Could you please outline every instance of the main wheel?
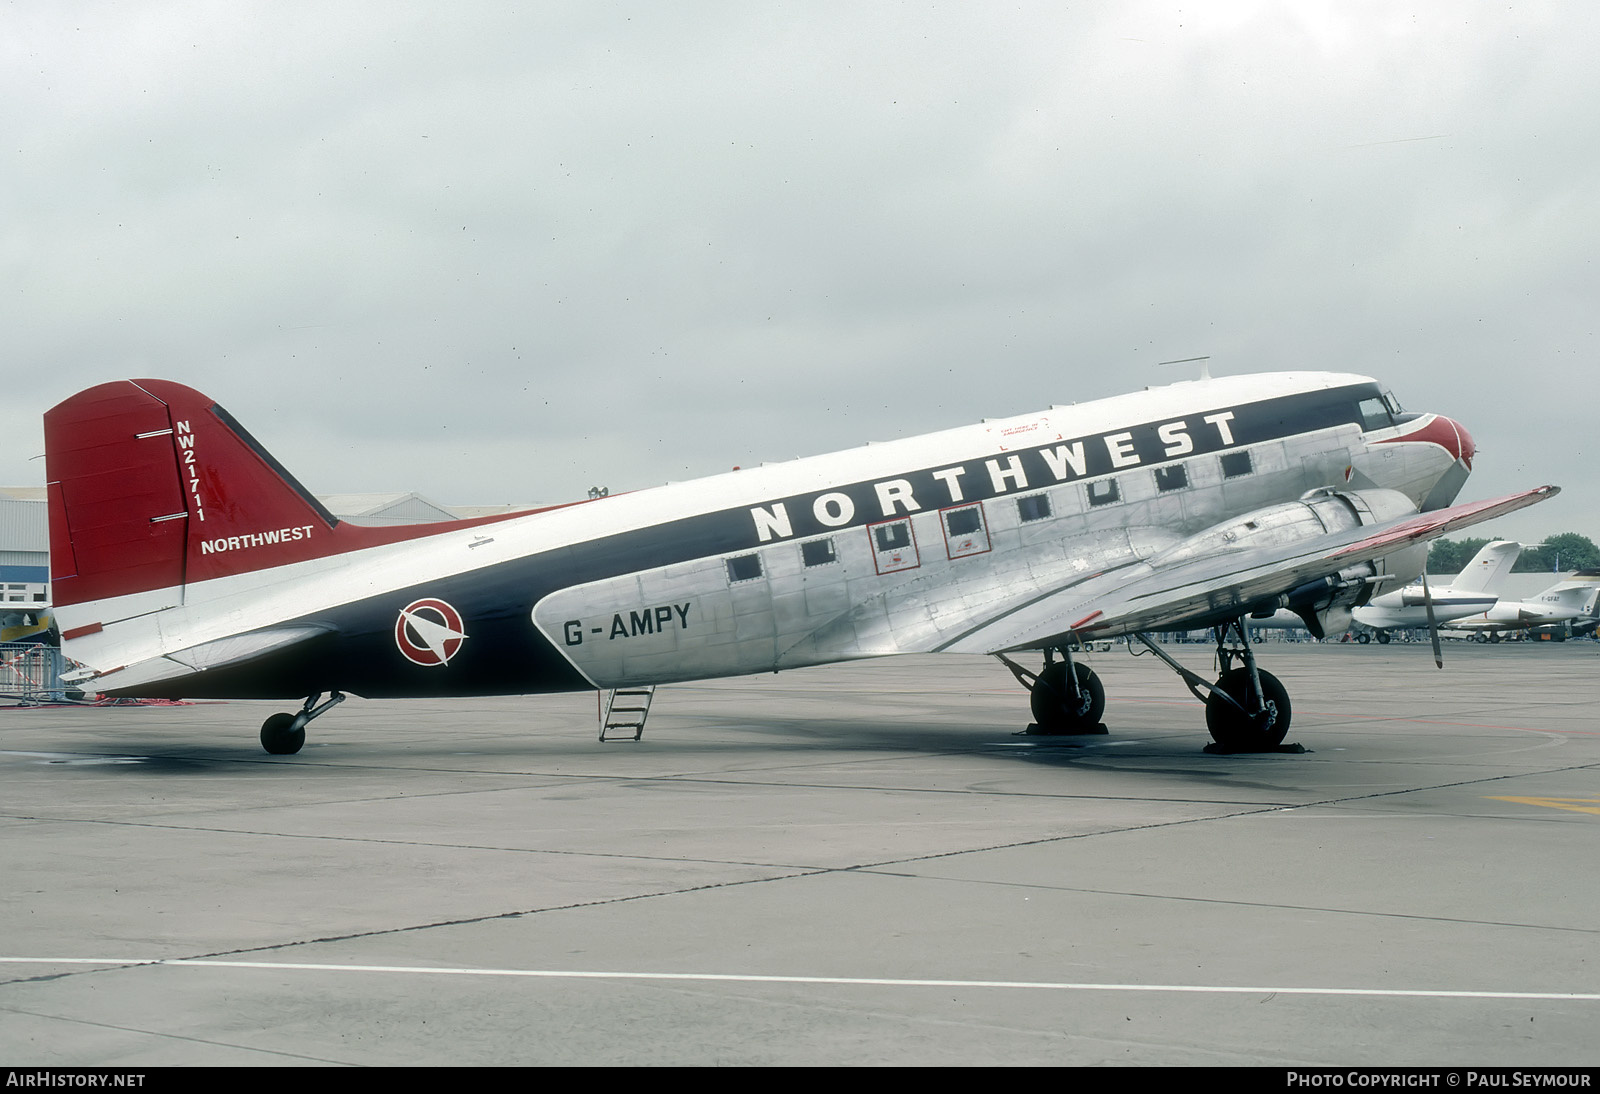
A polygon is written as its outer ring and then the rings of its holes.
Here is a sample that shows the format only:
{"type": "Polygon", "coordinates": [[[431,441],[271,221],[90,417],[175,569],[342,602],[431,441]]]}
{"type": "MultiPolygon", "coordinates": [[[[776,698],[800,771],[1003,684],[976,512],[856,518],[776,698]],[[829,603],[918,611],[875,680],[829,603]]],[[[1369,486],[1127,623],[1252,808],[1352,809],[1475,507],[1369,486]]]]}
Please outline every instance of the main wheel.
{"type": "Polygon", "coordinates": [[[1391,636],[1387,630],[1380,630],[1376,632],[1376,639],[1379,644],[1389,644],[1391,640],[1391,636]]]}
{"type": "Polygon", "coordinates": [[[263,723],[260,733],[261,744],[267,753],[275,755],[288,755],[298,753],[302,748],[305,738],[305,725],[295,726],[296,716],[286,713],[279,713],[271,716],[263,723]]]}
{"type": "Polygon", "coordinates": [[[1360,644],[1369,644],[1371,640],[1370,634],[1362,632],[1357,635],[1357,642],[1360,644]]]}
{"type": "Polygon", "coordinates": [[[1077,700],[1070,694],[1066,676],[1067,662],[1055,662],[1045,668],[1036,680],[1030,694],[1031,710],[1040,732],[1046,734],[1072,734],[1093,731],[1099,724],[1104,710],[1105,698],[1103,685],[1096,674],[1085,664],[1074,665],[1078,688],[1077,700]]]}
{"type": "MultiPolygon", "coordinates": [[[[1209,732],[1217,744],[1230,751],[1268,751],[1282,743],[1289,729],[1291,710],[1287,691],[1272,674],[1258,669],[1258,675],[1267,705],[1265,712],[1248,715],[1217,695],[1209,696],[1206,706],[1206,719],[1209,732]]],[[[1248,668],[1238,667],[1225,672],[1215,685],[1247,710],[1254,710],[1257,704],[1250,698],[1250,676],[1248,668]]]]}

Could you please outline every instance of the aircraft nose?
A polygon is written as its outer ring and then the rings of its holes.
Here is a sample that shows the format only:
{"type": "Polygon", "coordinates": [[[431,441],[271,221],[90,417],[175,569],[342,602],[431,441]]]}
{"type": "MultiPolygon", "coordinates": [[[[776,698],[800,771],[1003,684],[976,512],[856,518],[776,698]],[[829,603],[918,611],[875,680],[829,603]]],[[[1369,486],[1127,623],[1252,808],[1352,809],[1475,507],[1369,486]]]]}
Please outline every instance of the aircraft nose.
{"type": "Polygon", "coordinates": [[[1445,443],[1446,449],[1452,451],[1455,456],[1470,472],[1476,450],[1475,442],[1465,426],[1451,418],[1440,416],[1438,420],[1442,424],[1449,427],[1455,434],[1455,444],[1445,443]]]}
{"type": "Polygon", "coordinates": [[[1413,416],[1406,427],[1409,431],[1377,443],[1429,443],[1439,446],[1470,472],[1476,451],[1475,442],[1465,427],[1457,421],[1439,414],[1421,414],[1413,416]]]}

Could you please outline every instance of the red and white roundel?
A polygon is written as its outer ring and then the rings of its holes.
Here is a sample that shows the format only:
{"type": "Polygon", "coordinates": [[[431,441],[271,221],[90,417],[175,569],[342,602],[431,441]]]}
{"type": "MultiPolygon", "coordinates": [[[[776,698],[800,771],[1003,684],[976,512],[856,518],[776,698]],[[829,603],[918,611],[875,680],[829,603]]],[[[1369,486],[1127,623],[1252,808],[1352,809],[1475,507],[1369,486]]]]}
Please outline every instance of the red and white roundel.
{"type": "Polygon", "coordinates": [[[401,653],[412,662],[424,666],[438,666],[446,664],[459,650],[466,636],[462,616],[451,604],[435,598],[424,598],[415,601],[400,611],[394,633],[396,643],[401,653]]]}

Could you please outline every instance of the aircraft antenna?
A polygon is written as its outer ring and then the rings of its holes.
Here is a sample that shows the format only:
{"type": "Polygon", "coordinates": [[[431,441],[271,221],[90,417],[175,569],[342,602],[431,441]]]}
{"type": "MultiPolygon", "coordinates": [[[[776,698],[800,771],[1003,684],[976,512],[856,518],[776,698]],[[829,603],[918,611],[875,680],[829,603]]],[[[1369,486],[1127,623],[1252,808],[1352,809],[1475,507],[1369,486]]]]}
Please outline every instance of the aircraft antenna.
{"type": "Polygon", "coordinates": [[[1201,362],[1200,375],[1200,380],[1208,380],[1212,378],[1209,372],[1209,367],[1206,363],[1210,359],[1209,355],[1157,362],[1161,366],[1201,362]]]}

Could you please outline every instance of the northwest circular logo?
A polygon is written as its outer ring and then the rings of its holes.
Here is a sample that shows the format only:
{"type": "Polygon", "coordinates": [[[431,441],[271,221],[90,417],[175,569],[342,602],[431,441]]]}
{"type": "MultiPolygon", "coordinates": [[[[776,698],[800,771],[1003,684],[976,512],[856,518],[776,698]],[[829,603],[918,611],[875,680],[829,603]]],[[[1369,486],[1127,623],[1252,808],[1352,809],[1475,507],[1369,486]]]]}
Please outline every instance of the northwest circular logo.
{"type": "Polygon", "coordinates": [[[466,635],[461,615],[451,604],[437,598],[422,598],[400,610],[395,626],[394,637],[400,652],[413,663],[424,666],[443,666],[459,652],[466,635]]]}

